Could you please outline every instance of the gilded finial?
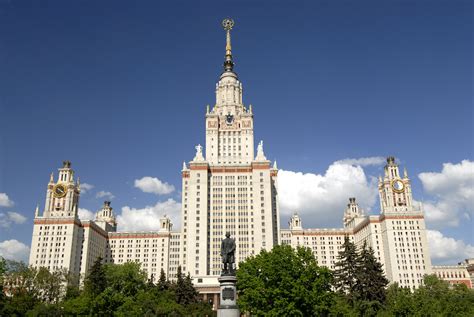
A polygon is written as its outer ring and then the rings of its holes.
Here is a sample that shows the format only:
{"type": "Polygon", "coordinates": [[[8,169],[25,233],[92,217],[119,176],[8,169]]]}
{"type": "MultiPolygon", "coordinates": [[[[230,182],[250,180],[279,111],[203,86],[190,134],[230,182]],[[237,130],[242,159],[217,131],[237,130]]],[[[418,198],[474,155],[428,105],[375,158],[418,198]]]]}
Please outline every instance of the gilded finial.
{"type": "Polygon", "coordinates": [[[234,64],[232,60],[231,44],[231,40],[230,31],[233,27],[234,26],[234,22],[231,18],[227,18],[222,21],[222,25],[224,29],[226,32],[226,55],[224,65],[224,70],[227,71],[233,71],[233,68],[234,64]]]}

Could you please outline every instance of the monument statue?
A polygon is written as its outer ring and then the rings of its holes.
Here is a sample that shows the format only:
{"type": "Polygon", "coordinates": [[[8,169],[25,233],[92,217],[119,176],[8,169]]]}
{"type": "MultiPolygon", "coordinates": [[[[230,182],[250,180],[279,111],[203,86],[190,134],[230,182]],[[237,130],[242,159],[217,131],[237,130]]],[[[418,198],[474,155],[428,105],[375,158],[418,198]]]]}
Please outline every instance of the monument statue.
{"type": "Polygon", "coordinates": [[[223,264],[223,268],[222,275],[234,275],[235,273],[233,264],[235,263],[235,252],[236,246],[234,238],[230,238],[230,234],[228,231],[226,234],[226,238],[222,240],[221,245],[221,255],[223,264]]]}

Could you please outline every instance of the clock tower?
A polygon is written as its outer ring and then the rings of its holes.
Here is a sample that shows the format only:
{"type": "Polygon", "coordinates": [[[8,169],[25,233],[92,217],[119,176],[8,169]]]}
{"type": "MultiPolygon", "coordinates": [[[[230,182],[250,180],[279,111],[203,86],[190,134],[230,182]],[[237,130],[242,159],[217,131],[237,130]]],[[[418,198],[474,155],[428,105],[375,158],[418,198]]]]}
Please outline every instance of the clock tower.
{"type": "Polygon", "coordinates": [[[74,171],[72,170],[70,161],[64,161],[62,168],[58,168],[59,172],[56,182],[54,179],[54,174],[51,175],[47,188],[45,207],[41,216],[38,207],[36,208],[33,230],[32,241],[30,252],[29,265],[35,267],[45,267],[52,271],[60,269],[65,269],[70,272],[78,275],[80,271],[82,255],[81,248],[84,237],[84,231],[78,216],[78,207],[80,191],[79,186],[79,180],[74,181],[74,171]]]}
{"type": "Polygon", "coordinates": [[[387,158],[387,163],[384,169],[384,178],[379,177],[379,193],[381,208],[381,213],[400,212],[409,212],[414,211],[412,203],[412,197],[411,184],[406,169],[405,169],[402,177],[400,174],[398,165],[395,161],[394,157],[391,156],[387,158]]]}
{"type": "MultiPolygon", "coordinates": [[[[381,214],[378,220],[380,224],[381,234],[383,243],[382,262],[389,281],[397,281],[400,285],[415,288],[421,285],[423,276],[427,274],[431,274],[431,262],[429,253],[424,215],[420,205],[413,206],[411,184],[405,169],[402,176],[394,157],[390,156],[384,169],[384,177],[379,177],[379,193],[381,208],[381,214]]],[[[378,228],[374,229],[377,223],[373,223],[375,236],[378,232],[378,228]]]]}
{"type": "Polygon", "coordinates": [[[45,207],[43,217],[77,217],[80,191],[79,186],[79,179],[76,183],[74,180],[74,171],[72,170],[70,161],[64,161],[62,168],[59,168],[59,173],[57,181],[54,181],[54,176],[52,173],[48,184],[46,198],[45,207]]]}

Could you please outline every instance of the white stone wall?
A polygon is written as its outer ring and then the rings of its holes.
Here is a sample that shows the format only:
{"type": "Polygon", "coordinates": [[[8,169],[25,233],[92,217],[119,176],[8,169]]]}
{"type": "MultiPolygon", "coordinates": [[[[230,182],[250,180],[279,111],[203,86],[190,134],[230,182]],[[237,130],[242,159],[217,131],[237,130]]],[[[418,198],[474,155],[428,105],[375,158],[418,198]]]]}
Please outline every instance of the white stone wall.
{"type": "Polygon", "coordinates": [[[85,277],[96,260],[100,257],[103,259],[103,263],[106,263],[108,260],[107,254],[108,236],[106,231],[105,231],[98,225],[92,221],[82,221],[82,228],[84,236],[84,241],[82,244],[81,276],[85,277]]]}
{"type": "Polygon", "coordinates": [[[333,269],[336,262],[338,254],[344,242],[344,237],[349,234],[347,230],[343,229],[303,229],[302,227],[295,229],[281,229],[281,239],[283,244],[289,244],[293,247],[303,246],[311,249],[319,265],[333,269]]]}
{"type": "Polygon", "coordinates": [[[200,162],[190,164],[190,169],[183,174],[182,232],[181,241],[182,248],[183,270],[193,275],[201,275],[206,274],[208,266],[207,256],[208,222],[208,170],[207,163],[200,162]]]}
{"type": "Polygon", "coordinates": [[[385,250],[382,230],[384,226],[381,222],[378,216],[371,216],[369,217],[362,217],[356,218],[359,220],[358,224],[353,228],[353,232],[354,242],[359,249],[363,247],[364,242],[370,247],[374,250],[374,254],[377,259],[382,265],[387,275],[387,272],[385,262],[385,250]]]}
{"type": "Polygon", "coordinates": [[[449,265],[433,266],[432,269],[433,273],[439,278],[448,282],[451,284],[465,284],[469,288],[473,288],[472,281],[471,283],[470,275],[467,269],[467,265],[463,264],[458,265],[453,265],[447,266],[449,265]]]}
{"type": "Polygon", "coordinates": [[[406,170],[401,176],[394,157],[389,157],[384,170],[385,176],[379,179],[379,192],[381,204],[381,210],[380,215],[363,216],[355,202],[355,198],[350,198],[349,203],[343,218],[344,229],[336,229],[332,232],[319,229],[303,229],[300,218],[294,215],[290,223],[290,230],[282,230],[281,238],[284,243],[294,246],[303,245],[312,249],[319,264],[334,269],[334,258],[330,252],[335,248],[328,241],[339,243],[345,234],[349,236],[360,249],[364,243],[373,248],[375,256],[382,264],[389,281],[399,283],[399,285],[413,289],[418,287],[422,284],[424,275],[432,273],[430,255],[428,247],[424,215],[421,209],[413,205],[411,186],[406,170]],[[319,239],[313,239],[312,235],[319,235],[319,239]],[[339,231],[340,235],[335,234],[339,231]]]}
{"type": "Polygon", "coordinates": [[[426,231],[422,214],[416,217],[412,214],[408,215],[399,215],[395,216],[384,215],[365,217],[357,227],[341,229],[305,229],[298,227],[293,229],[281,230],[281,238],[283,243],[292,245],[293,247],[304,246],[311,248],[319,264],[334,269],[334,262],[346,235],[355,243],[358,248],[362,247],[364,243],[373,248],[375,256],[382,264],[388,279],[392,282],[396,282],[405,287],[416,288],[422,284],[423,276],[431,273],[431,264],[426,237],[426,231]]]}
{"type": "Polygon", "coordinates": [[[251,165],[247,166],[213,166],[207,167],[202,163],[190,162],[190,169],[183,172],[182,225],[183,223],[181,243],[182,248],[183,268],[193,276],[220,275],[221,268],[220,243],[228,231],[236,241],[236,263],[242,261],[251,255],[259,252],[262,248],[269,249],[278,242],[279,234],[273,230],[278,227],[278,211],[274,196],[276,191],[271,190],[276,176],[276,170],[270,170],[268,161],[255,168],[251,165]]]}
{"type": "Polygon", "coordinates": [[[386,215],[382,224],[383,228],[383,234],[385,258],[385,264],[387,268],[387,275],[390,281],[398,282],[402,286],[416,288],[420,286],[425,274],[431,274],[431,260],[429,254],[423,215],[421,214],[415,215],[412,213],[409,215],[386,215]]]}
{"type": "Polygon", "coordinates": [[[169,255],[169,270],[167,273],[166,271],[167,275],[170,279],[174,279],[176,278],[177,270],[178,266],[182,263],[180,255],[181,255],[181,233],[179,232],[171,232],[170,240],[169,255]]]}
{"type": "Polygon", "coordinates": [[[169,270],[169,263],[170,233],[148,232],[115,232],[109,234],[109,241],[112,259],[114,264],[123,264],[127,262],[137,262],[141,264],[141,268],[148,274],[148,278],[153,278],[156,283],[158,279],[162,268],[166,274],[169,270]]]}
{"type": "Polygon", "coordinates": [[[79,221],[72,218],[58,218],[52,219],[37,217],[34,224],[33,229],[32,242],[30,252],[29,264],[34,267],[45,267],[52,271],[64,268],[76,274],[80,274],[80,252],[82,240],[82,229],[79,221]]]}

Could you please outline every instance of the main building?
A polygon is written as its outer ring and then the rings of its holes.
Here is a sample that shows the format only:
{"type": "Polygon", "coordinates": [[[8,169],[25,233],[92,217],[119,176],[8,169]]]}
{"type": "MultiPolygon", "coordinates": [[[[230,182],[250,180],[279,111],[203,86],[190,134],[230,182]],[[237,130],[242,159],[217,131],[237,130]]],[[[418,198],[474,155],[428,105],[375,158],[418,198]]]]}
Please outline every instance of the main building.
{"type": "Polygon", "coordinates": [[[36,209],[29,264],[35,267],[43,266],[53,270],[62,268],[84,276],[97,258],[102,257],[105,263],[120,264],[131,261],[139,262],[151,279],[156,279],[162,268],[170,279],[175,279],[178,265],[191,275],[195,284],[204,297],[212,296],[216,304],[219,291],[217,277],[221,272],[220,243],[227,231],[236,239],[236,263],[280,243],[310,247],[320,265],[333,268],[346,235],[360,246],[365,241],[374,249],[390,281],[412,288],[418,287],[422,282],[422,276],[432,272],[423,211],[413,202],[410,181],[405,170],[402,176],[393,156],[388,158],[383,177],[379,178],[380,214],[367,216],[358,207],[355,198],[351,198],[343,217],[343,229],[304,229],[300,218],[296,213],[290,218],[289,229],[281,229],[278,203],[277,166],[265,158],[262,140],[258,144],[255,153],[253,108],[244,104],[242,84],[234,70],[230,33],[234,21],[226,19],[223,23],[227,35],[224,69],[216,85],[216,101],[213,107],[207,107],[205,115],[206,142],[204,152],[200,145],[196,146],[196,155],[189,163],[183,163],[182,180],[181,227],[179,231],[173,230],[169,217],[163,216],[156,231],[148,232],[117,232],[117,224],[110,202],[106,201],[93,220],[83,221],[78,218],[80,183],[75,178],[69,161],[64,162],[55,180],[53,173],[48,184],[44,211],[36,209]]]}

